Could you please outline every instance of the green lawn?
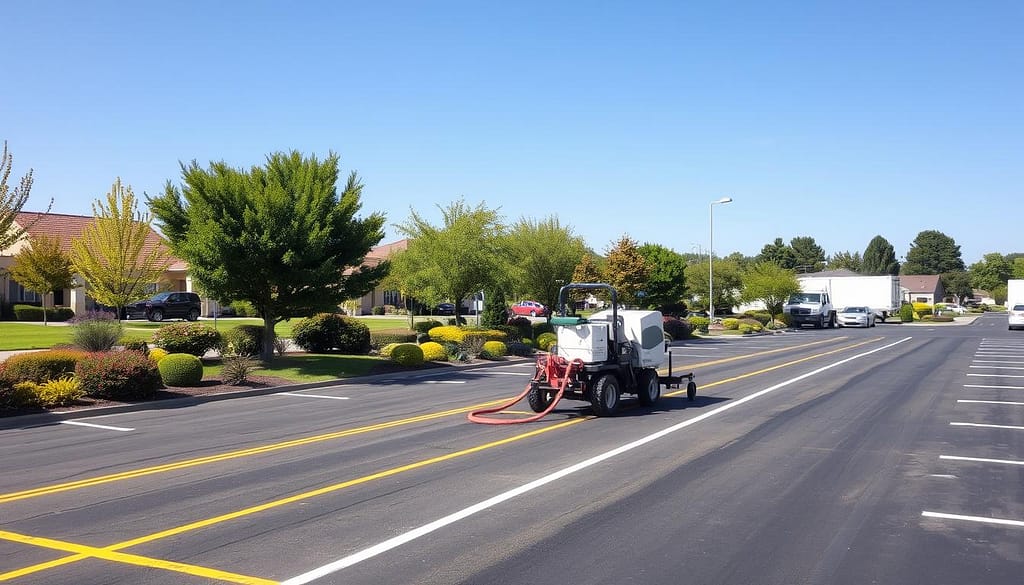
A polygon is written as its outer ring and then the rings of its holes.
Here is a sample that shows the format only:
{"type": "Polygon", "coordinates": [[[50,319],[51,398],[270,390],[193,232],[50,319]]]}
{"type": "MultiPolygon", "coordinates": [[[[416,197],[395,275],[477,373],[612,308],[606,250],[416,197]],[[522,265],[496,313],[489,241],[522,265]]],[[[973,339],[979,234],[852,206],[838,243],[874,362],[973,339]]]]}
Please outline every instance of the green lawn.
{"type": "MultiPolygon", "coordinates": [[[[380,358],[368,356],[357,356],[326,354],[309,354],[307,355],[294,355],[278,356],[268,365],[259,367],[253,374],[284,378],[298,383],[322,381],[364,375],[383,362],[380,358]]],[[[217,377],[222,367],[220,363],[204,365],[204,377],[217,377]]]]}
{"type": "MultiPolygon", "coordinates": [[[[45,349],[57,344],[71,344],[71,328],[66,325],[51,324],[43,327],[42,323],[6,322],[0,322],[0,350],[45,349]]],[[[180,321],[169,321],[158,323],[141,320],[123,320],[125,337],[134,340],[150,340],[155,330],[167,324],[180,321]]],[[[376,317],[358,318],[368,326],[371,331],[404,328],[408,327],[408,317],[376,317]]],[[[232,318],[219,320],[205,319],[199,321],[204,325],[215,328],[222,333],[244,324],[262,325],[262,320],[255,318],[232,318]]],[[[278,337],[292,338],[292,328],[299,320],[298,318],[276,324],[275,332],[278,337]]]]}

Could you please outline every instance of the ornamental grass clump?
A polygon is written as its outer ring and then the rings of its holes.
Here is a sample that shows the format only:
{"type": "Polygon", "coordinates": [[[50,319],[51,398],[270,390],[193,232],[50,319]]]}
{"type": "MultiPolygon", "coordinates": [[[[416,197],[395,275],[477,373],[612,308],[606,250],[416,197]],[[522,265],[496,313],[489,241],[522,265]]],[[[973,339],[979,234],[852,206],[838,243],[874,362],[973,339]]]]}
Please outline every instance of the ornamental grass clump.
{"type": "Polygon", "coordinates": [[[88,311],[69,320],[72,331],[72,343],[86,352],[108,351],[118,343],[123,334],[123,327],[114,314],[106,311],[88,311]]]}
{"type": "Polygon", "coordinates": [[[258,361],[246,355],[232,355],[224,358],[222,362],[221,379],[224,384],[233,385],[237,385],[244,384],[259,365],[258,361]]]}

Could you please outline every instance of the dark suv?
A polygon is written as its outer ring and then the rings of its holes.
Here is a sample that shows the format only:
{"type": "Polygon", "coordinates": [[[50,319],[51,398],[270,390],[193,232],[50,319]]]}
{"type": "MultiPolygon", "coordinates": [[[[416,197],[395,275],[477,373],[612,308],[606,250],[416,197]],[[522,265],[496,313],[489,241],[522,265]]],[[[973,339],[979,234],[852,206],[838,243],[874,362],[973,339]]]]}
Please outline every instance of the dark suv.
{"type": "Polygon", "coordinates": [[[200,298],[196,293],[188,292],[162,292],[147,300],[133,304],[128,310],[131,315],[140,314],[151,321],[161,321],[167,318],[179,318],[194,321],[199,318],[201,310],[201,303],[200,298]]]}

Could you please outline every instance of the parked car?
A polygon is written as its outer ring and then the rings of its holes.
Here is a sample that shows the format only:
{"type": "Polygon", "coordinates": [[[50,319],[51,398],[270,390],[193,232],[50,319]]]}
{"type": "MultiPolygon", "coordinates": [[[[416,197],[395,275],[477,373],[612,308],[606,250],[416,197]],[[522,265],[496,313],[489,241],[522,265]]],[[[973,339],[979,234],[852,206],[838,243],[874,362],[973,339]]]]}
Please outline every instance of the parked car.
{"type": "Polygon", "coordinates": [[[946,303],[940,312],[951,312],[955,314],[962,315],[967,313],[967,309],[955,303],[946,303]]]}
{"type": "Polygon", "coordinates": [[[436,314],[444,316],[454,316],[456,307],[454,303],[440,303],[436,308],[436,314]]]}
{"type": "Polygon", "coordinates": [[[876,319],[874,312],[870,307],[856,306],[854,307],[848,307],[840,309],[836,314],[836,324],[841,327],[874,327],[876,319]]]}
{"type": "Polygon", "coordinates": [[[147,300],[138,302],[126,307],[126,315],[140,315],[150,320],[158,322],[168,318],[178,318],[193,321],[199,319],[201,308],[201,299],[196,293],[188,292],[161,292],[147,300]]]}
{"type": "Polygon", "coordinates": [[[1014,304],[1008,312],[1008,329],[1012,330],[1020,328],[1024,328],[1024,304],[1014,304]]]}
{"type": "Polygon", "coordinates": [[[546,316],[549,314],[549,309],[541,303],[535,301],[525,300],[516,303],[511,306],[510,310],[513,316],[533,316],[531,317],[546,316]]]}

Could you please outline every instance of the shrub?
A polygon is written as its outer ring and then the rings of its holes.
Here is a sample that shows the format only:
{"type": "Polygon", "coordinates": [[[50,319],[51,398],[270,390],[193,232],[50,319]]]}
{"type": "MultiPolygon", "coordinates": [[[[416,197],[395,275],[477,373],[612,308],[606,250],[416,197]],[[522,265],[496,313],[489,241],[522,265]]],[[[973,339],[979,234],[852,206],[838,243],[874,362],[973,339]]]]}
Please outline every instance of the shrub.
{"type": "Polygon", "coordinates": [[[508,325],[499,325],[492,328],[493,331],[498,331],[504,334],[504,340],[511,342],[521,340],[523,336],[520,328],[508,325]]]}
{"type": "Polygon", "coordinates": [[[424,321],[416,322],[412,328],[417,332],[422,333],[429,333],[430,330],[436,327],[440,327],[444,325],[439,321],[433,320],[426,320],[424,321]]]}
{"type": "Polygon", "coordinates": [[[385,308],[382,306],[373,306],[371,312],[374,315],[384,315],[385,313],[385,308]]]}
{"type": "Polygon", "coordinates": [[[509,353],[506,344],[500,341],[488,341],[483,344],[482,351],[479,353],[480,357],[489,358],[496,358],[505,356],[509,353]]]}
{"type": "Polygon", "coordinates": [[[676,340],[685,339],[691,336],[692,330],[688,323],[678,318],[669,316],[663,316],[663,327],[665,332],[669,335],[671,339],[676,340]]]}
{"type": "MultiPolygon", "coordinates": [[[[32,305],[16,304],[13,307],[13,312],[16,320],[30,322],[43,322],[44,308],[32,305]]],[[[74,317],[74,311],[68,307],[45,308],[46,320],[50,322],[64,322],[74,317]]]]}
{"type": "Polygon", "coordinates": [[[914,318],[914,310],[912,305],[910,303],[901,305],[899,313],[900,319],[901,321],[906,323],[913,322],[914,318]]]}
{"type": "Polygon", "coordinates": [[[931,318],[932,322],[954,322],[954,317],[946,315],[938,315],[931,318]]]}
{"type": "Polygon", "coordinates": [[[414,366],[424,364],[424,354],[420,346],[413,343],[403,343],[396,346],[391,353],[391,360],[403,366],[414,366]]]}
{"type": "Polygon", "coordinates": [[[50,408],[52,407],[72,405],[82,398],[85,394],[81,387],[81,384],[71,376],[65,376],[61,378],[50,380],[41,384],[36,388],[39,404],[44,407],[50,408]]]}
{"type": "Polygon", "coordinates": [[[30,381],[19,382],[14,384],[8,400],[10,408],[27,408],[41,406],[39,395],[39,384],[30,381]]]}
{"type": "Polygon", "coordinates": [[[681,317],[686,315],[688,307],[685,303],[669,303],[657,307],[657,310],[663,314],[663,316],[668,316],[681,317]]]}
{"type": "Polygon", "coordinates": [[[747,324],[752,332],[761,332],[764,328],[763,326],[758,320],[750,318],[742,318],[738,320],[738,325],[747,324]]]}
{"type": "Polygon", "coordinates": [[[203,373],[202,361],[194,355],[187,353],[171,353],[159,361],[158,366],[161,379],[166,386],[197,386],[202,379],[203,373]]]}
{"type": "Polygon", "coordinates": [[[441,343],[449,342],[452,343],[461,343],[465,336],[465,332],[462,328],[452,325],[436,327],[428,331],[431,340],[441,343]]]}
{"type": "Polygon", "coordinates": [[[554,333],[554,328],[549,321],[542,321],[544,322],[533,323],[531,324],[532,330],[532,338],[537,339],[543,333],[554,333]]]}
{"type": "Polygon", "coordinates": [[[384,358],[390,358],[392,353],[393,349],[401,344],[398,343],[390,343],[381,347],[379,351],[379,355],[384,358]]]}
{"type": "Polygon", "coordinates": [[[692,331],[699,331],[707,334],[710,323],[710,317],[690,316],[686,320],[690,325],[692,331]]]}
{"type": "Polygon", "coordinates": [[[71,319],[73,344],[88,352],[107,351],[114,347],[122,337],[123,328],[112,313],[100,311],[90,311],[71,319]]]}
{"type": "Polygon", "coordinates": [[[274,350],[278,356],[283,356],[287,351],[289,347],[289,343],[287,339],[280,337],[275,337],[273,342],[274,350]]]}
{"type": "Polygon", "coordinates": [[[263,335],[264,327],[260,325],[242,325],[227,331],[222,338],[222,353],[229,355],[251,356],[261,354],[263,347],[263,335]]]}
{"type": "Polygon", "coordinates": [[[160,348],[155,348],[149,351],[148,356],[154,363],[157,363],[169,354],[167,350],[160,348]]]}
{"type": "Polygon", "coordinates": [[[76,365],[75,376],[81,384],[82,390],[88,395],[100,398],[113,399],[137,399],[150,397],[160,385],[160,374],[155,363],[141,353],[130,351],[96,352],[85,355],[76,365]]]}
{"type": "Polygon", "coordinates": [[[27,381],[39,383],[63,377],[74,373],[79,360],[86,356],[85,352],[74,350],[50,350],[45,351],[16,354],[10,357],[0,365],[0,376],[12,384],[27,381]]]}
{"type": "Polygon", "coordinates": [[[484,332],[477,331],[473,332],[467,332],[459,346],[469,356],[479,356],[483,350],[484,346],[488,341],[487,335],[484,332]]]}
{"type": "Polygon", "coordinates": [[[533,331],[532,322],[528,319],[524,317],[516,317],[508,320],[508,326],[518,328],[520,339],[525,338],[533,338],[533,331]]]}
{"type": "Polygon", "coordinates": [[[222,362],[221,379],[224,384],[233,385],[237,385],[245,383],[258,365],[257,361],[252,359],[247,355],[232,355],[224,358],[222,362]]]}
{"type": "Polygon", "coordinates": [[[391,330],[370,331],[371,347],[379,348],[387,344],[416,342],[416,332],[412,330],[400,329],[389,329],[391,330]]]}
{"type": "Polygon", "coordinates": [[[439,343],[431,341],[428,341],[420,345],[425,361],[448,361],[448,356],[443,345],[439,343]]]}
{"type": "Polygon", "coordinates": [[[539,335],[536,340],[537,348],[543,351],[548,351],[551,346],[557,343],[557,336],[552,332],[544,332],[539,335]]]}
{"type": "Polygon", "coordinates": [[[247,301],[232,301],[229,306],[235,310],[236,316],[243,317],[256,316],[257,314],[252,304],[247,301]]]}
{"type": "Polygon", "coordinates": [[[523,338],[521,341],[522,344],[526,345],[531,348],[531,350],[536,347],[536,343],[533,339],[529,338],[523,338]]]}
{"type": "Polygon", "coordinates": [[[533,347],[529,344],[522,342],[510,342],[506,344],[507,350],[509,355],[518,356],[529,356],[534,352],[533,347]]]}
{"type": "Polygon", "coordinates": [[[744,334],[748,334],[753,332],[753,327],[748,323],[737,323],[736,329],[740,331],[740,333],[744,334]]]}
{"type": "Polygon", "coordinates": [[[738,329],[739,320],[735,318],[724,318],[722,321],[722,325],[724,329],[729,330],[734,330],[738,329]]]}
{"type": "Polygon", "coordinates": [[[183,322],[166,325],[157,330],[152,337],[155,345],[167,350],[170,354],[185,353],[200,357],[208,351],[221,346],[221,336],[219,332],[203,324],[191,322],[183,322]]]}
{"type": "Polygon", "coordinates": [[[125,350],[136,351],[148,355],[150,350],[147,342],[143,340],[123,340],[121,343],[125,350]]]}
{"type": "Polygon", "coordinates": [[[772,320],[772,316],[768,311],[756,310],[751,310],[744,313],[744,317],[756,320],[763,326],[767,326],[772,320]]]}
{"type": "Polygon", "coordinates": [[[929,304],[920,302],[912,302],[913,310],[917,313],[922,315],[925,314],[932,314],[934,310],[933,306],[929,304]]]}
{"type": "Polygon", "coordinates": [[[346,354],[361,355],[369,353],[371,345],[369,328],[363,323],[353,318],[331,313],[322,313],[303,319],[293,328],[294,342],[307,351],[318,353],[322,353],[334,350],[346,354]]]}

